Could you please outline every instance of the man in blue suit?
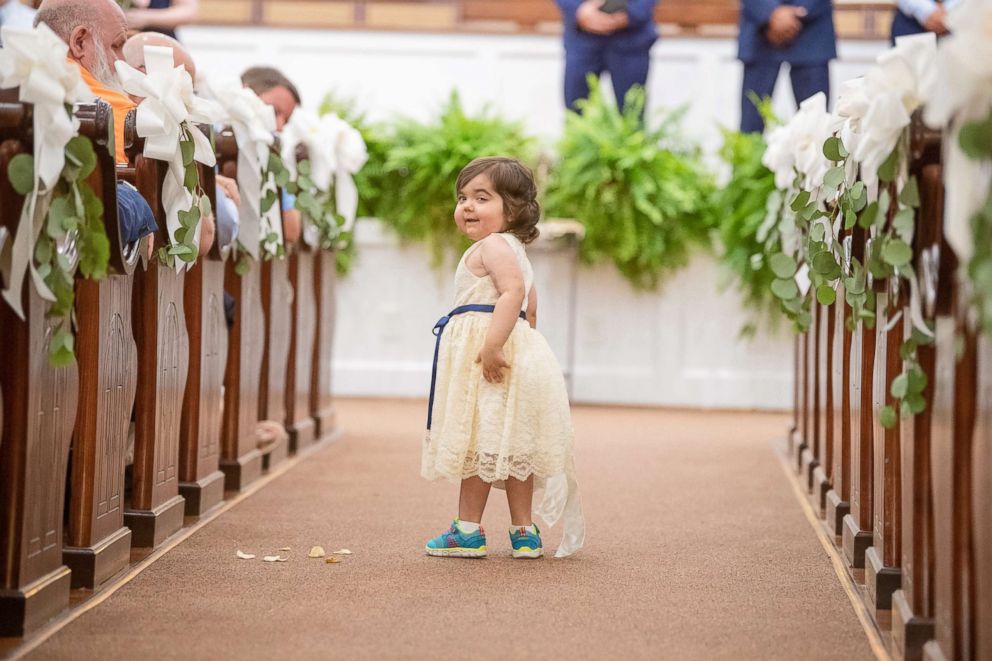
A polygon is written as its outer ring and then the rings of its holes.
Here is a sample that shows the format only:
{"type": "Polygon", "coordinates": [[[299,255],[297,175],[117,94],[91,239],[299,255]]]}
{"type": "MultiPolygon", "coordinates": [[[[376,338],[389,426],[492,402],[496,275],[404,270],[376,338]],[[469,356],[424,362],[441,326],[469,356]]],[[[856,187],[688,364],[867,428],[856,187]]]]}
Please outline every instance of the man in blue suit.
{"type": "Polygon", "coordinates": [[[635,84],[645,86],[648,74],[650,49],[657,37],[653,16],[658,0],[555,0],[561,9],[564,28],[564,43],[566,54],[564,88],[566,106],[574,110],[576,101],[588,97],[587,74],[592,73],[598,75],[609,71],[618,105],[622,110],[625,93],[635,84]]]}
{"type": "Polygon", "coordinates": [[[763,122],[748,93],[753,92],[762,98],[772,95],[782,62],[790,63],[790,77],[795,98],[798,104],[821,90],[829,97],[829,60],[836,58],[836,41],[831,0],[742,0],[739,29],[739,58],[744,65],[741,105],[741,132],[758,132],[763,130],[763,122]]]}

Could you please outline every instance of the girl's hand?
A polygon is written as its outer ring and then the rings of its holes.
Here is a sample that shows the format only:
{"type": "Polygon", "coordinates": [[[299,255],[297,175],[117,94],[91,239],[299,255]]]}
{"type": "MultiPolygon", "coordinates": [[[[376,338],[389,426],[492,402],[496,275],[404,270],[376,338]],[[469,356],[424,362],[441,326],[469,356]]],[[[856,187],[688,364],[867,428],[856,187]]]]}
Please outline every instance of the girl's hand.
{"type": "Polygon", "coordinates": [[[509,369],[510,365],[506,360],[503,352],[502,347],[490,347],[486,346],[481,350],[475,362],[482,364],[483,374],[485,380],[491,383],[502,383],[504,378],[503,369],[509,369]]]}

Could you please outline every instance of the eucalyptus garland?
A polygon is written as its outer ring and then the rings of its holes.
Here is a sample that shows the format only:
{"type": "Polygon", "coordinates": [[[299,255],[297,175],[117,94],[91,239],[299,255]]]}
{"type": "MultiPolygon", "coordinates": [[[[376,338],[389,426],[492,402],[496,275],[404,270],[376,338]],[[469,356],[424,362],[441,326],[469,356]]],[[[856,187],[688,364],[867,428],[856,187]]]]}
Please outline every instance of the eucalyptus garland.
{"type": "Polygon", "coordinates": [[[191,129],[185,121],[180,125],[181,133],[180,145],[184,170],[184,186],[194,198],[190,210],[177,212],[180,225],[170,237],[169,245],[161,247],[158,252],[158,259],[162,263],[174,268],[176,259],[189,264],[195,262],[198,256],[198,247],[196,241],[196,231],[202,216],[212,214],[210,199],[203,191],[194,157],[195,147],[190,131],[200,129],[191,129]]]}
{"type": "MultiPolygon", "coordinates": [[[[97,157],[90,140],[84,136],[74,136],[65,146],[65,164],[51,196],[44,226],[36,240],[33,257],[36,270],[54,297],[47,314],[58,321],[49,344],[49,364],[55,368],[69,366],[75,360],[73,324],[75,263],[59,249],[59,245],[75,238],[79,272],[86,278],[97,280],[106,277],[110,251],[110,245],[103,223],[103,204],[86,180],[97,166],[97,157]]],[[[29,195],[33,192],[34,160],[30,154],[17,154],[9,164],[8,177],[15,191],[21,195],[29,195]]]]}
{"type": "MultiPolygon", "coordinates": [[[[847,175],[849,154],[840,138],[832,135],[823,145],[823,155],[832,164],[824,175],[820,198],[810,191],[800,190],[789,204],[789,210],[794,213],[801,238],[799,258],[780,252],[771,256],[769,263],[776,276],[770,287],[799,332],[808,331],[811,323],[810,307],[814,297],[818,304],[828,307],[836,303],[838,286],[843,284],[846,304],[851,308],[846,323],[851,331],[860,323],[870,330],[877,324],[877,298],[872,283],[903,279],[910,281],[916,277],[911,264],[914,223],[920,202],[916,177],[908,176],[900,189],[898,185],[908,147],[908,131],[879,169],[878,176],[881,189],[877,200],[869,202],[867,187],[861,180],[850,182],[847,175]],[[849,231],[857,225],[872,236],[866,247],[864,263],[844,253],[844,247],[833,229],[840,226],[849,231]],[[811,284],[806,292],[801,292],[794,279],[801,268],[811,284]]],[[[926,409],[925,391],[928,379],[917,358],[917,347],[933,342],[933,336],[914,328],[910,338],[901,342],[902,372],[890,380],[888,390],[897,401],[903,417],[917,414],[926,409]]],[[[880,423],[888,429],[899,421],[895,407],[886,405],[880,410],[880,423]]]]}

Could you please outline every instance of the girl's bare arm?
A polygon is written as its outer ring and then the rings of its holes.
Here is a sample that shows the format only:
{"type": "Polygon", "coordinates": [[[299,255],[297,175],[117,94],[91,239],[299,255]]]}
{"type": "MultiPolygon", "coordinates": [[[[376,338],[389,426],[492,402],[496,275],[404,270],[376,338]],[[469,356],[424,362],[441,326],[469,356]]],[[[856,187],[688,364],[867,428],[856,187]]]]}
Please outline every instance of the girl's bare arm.
{"type": "Polygon", "coordinates": [[[484,375],[487,381],[499,383],[503,378],[502,369],[509,366],[503,355],[502,348],[515,326],[525,295],[523,275],[513,249],[501,238],[495,236],[484,240],[480,247],[479,252],[484,268],[493,281],[499,295],[488,332],[478,360],[482,363],[484,375]]]}
{"type": "Polygon", "coordinates": [[[532,328],[536,329],[537,323],[537,298],[536,285],[532,285],[531,289],[528,295],[528,303],[526,313],[527,320],[531,327],[532,328]]]}

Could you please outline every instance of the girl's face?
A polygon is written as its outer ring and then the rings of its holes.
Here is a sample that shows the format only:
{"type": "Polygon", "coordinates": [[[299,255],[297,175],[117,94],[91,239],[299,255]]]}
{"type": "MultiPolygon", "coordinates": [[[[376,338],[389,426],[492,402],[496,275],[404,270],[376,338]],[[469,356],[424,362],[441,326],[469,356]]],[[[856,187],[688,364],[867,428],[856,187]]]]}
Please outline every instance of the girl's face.
{"type": "Polygon", "coordinates": [[[481,240],[492,234],[504,231],[507,225],[502,198],[495,192],[488,176],[483,172],[470,180],[457,194],[457,201],[454,216],[457,227],[473,242],[481,240]]]}

